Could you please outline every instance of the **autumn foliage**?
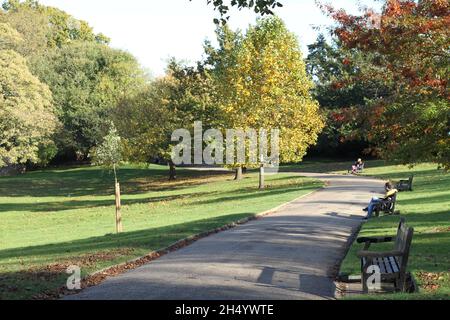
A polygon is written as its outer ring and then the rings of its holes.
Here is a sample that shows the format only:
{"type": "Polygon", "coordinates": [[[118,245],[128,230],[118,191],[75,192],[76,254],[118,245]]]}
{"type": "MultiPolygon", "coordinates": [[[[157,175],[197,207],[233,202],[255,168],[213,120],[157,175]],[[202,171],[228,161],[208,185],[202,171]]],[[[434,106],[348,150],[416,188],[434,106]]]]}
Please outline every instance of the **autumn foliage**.
{"type": "Polygon", "coordinates": [[[335,20],[336,24],[333,32],[347,49],[358,50],[371,55],[371,62],[375,67],[363,77],[381,80],[391,88],[391,93],[374,101],[371,109],[367,112],[371,125],[370,137],[379,153],[385,157],[411,164],[421,161],[433,161],[450,166],[450,115],[448,82],[449,76],[450,3],[446,0],[427,0],[415,1],[387,0],[381,12],[366,8],[360,15],[352,15],[328,5],[321,5],[322,9],[335,20]]]}

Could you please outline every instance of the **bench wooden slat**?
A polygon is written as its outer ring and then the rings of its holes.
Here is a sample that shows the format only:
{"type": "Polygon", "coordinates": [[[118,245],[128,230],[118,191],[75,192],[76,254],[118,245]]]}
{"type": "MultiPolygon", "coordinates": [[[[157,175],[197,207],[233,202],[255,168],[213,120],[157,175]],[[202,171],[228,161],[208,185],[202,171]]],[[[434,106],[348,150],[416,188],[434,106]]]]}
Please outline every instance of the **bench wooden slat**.
{"type": "Polygon", "coordinates": [[[395,272],[400,272],[400,267],[396,258],[395,260],[395,257],[390,257],[391,261],[391,264],[393,268],[394,273],[395,272]]]}
{"type": "Polygon", "coordinates": [[[377,258],[377,264],[379,267],[382,274],[383,274],[387,273],[384,263],[384,258],[377,258]]]}
{"type": "Polygon", "coordinates": [[[389,258],[383,258],[383,262],[385,266],[385,269],[387,273],[393,273],[392,267],[391,267],[390,263],[389,258]]]}

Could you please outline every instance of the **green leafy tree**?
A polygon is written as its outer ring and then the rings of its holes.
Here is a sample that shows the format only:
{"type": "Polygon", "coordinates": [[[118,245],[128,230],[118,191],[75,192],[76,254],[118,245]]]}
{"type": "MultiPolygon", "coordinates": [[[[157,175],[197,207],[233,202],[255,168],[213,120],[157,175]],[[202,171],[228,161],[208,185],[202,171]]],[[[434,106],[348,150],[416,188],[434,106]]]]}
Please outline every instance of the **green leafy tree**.
{"type": "Polygon", "coordinates": [[[24,41],[14,49],[26,58],[42,52],[48,48],[48,42],[47,38],[50,33],[50,24],[47,16],[41,12],[29,7],[23,7],[19,10],[2,12],[0,9],[0,22],[7,23],[16,30],[20,34],[24,41]]]}
{"type": "Polygon", "coordinates": [[[93,164],[98,165],[104,166],[112,169],[114,174],[116,185],[118,181],[117,174],[117,169],[119,165],[122,160],[122,152],[121,137],[119,136],[114,124],[111,121],[110,125],[109,132],[103,139],[103,142],[92,150],[92,160],[93,164]]]}
{"type": "Polygon", "coordinates": [[[169,179],[176,179],[176,168],[171,158],[173,143],[170,138],[175,129],[192,128],[194,121],[202,121],[205,127],[211,127],[218,117],[217,111],[211,101],[212,85],[208,72],[201,67],[187,67],[173,60],[169,64],[166,76],[156,80],[138,94],[122,101],[117,108],[115,118],[119,131],[124,139],[125,153],[128,160],[151,163],[156,161],[169,163],[169,179]]]}
{"type": "Polygon", "coordinates": [[[55,137],[55,144],[50,148],[41,151],[42,156],[49,156],[57,150],[60,156],[71,159],[85,159],[90,149],[99,143],[108,129],[108,115],[121,99],[139,89],[146,81],[146,77],[135,59],[130,54],[109,48],[106,44],[110,41],[101,34],[95,34],[89,25],[56,8],[44,6],[33,0],[20,1],[16,0],[3,1],[0,13],[0,23],[10,25],[15,33],[2,38],[20,37],[23,41],[16,41],[14,45],[3,43],[2,46],[17,51],[27,59],[27,63],[32,73],[38,76],[40,80],[50,87],[57,115],[63,126],[55,137]]]}
{"type": "Polygon", "coordinates": [[[26,56],[43,50],[47,48],[61,47],[75,41],[84,41],[101,43],[105,44],[109,43],[109,39],[102,34],[95,34],[87,22],[77,19],[63,11],[56,8],[42,5],[37,1],[31,0],[22,1],[14,0],[5,0],[2,5],[4,14],[0,15],[0,21],[7,22],[21,33],[27,44],[23,49],[26,56]]]}
{"type": "Polygon", "coordinates": [[[122,160],[122,150],[121,139],[112,121],[109,126],[109,133],[103,138],[103,142],[92,150],[93,156],[92,154],[93,164],[98,165],[104,166],[112,169],[114,174],[115,182],[115,190],[116,212],[116,227],[117,233],[123,232],[122,224],[122,220],[120,212],[121,208],[120,191],[120,184],[118,183],[117,170],[119,165],[122,160]]]}
{"type": "Polygon", "coordinates": [[[63,129],[58,136],[56,141],[62,154],[71,158],[86,159],[90,149],[100,143],[105,133],[108,129],[111,112],[121,100],[138,91],[146,82],[146,77],[135,58],[129,54],[119,50],[112,49],[107,46],[93,42],[81,42],[77,41],[63,47],[54,49],[34,58],[32,62],[34,73],[38,75],[43,82],[47,83],[52,91],[55,105],[59,119],[63,125],[63,129]]]}
{"type": "MultiPolygon", "coordinates": [[[[48,147],[52,143],[51,139],[57,125],[57,120],[53,113],[51,93],[47,86],[41,83],[38,78],[32,75],[28,68],[24,58],[14,51],[0,49],[0,167],[14,164],[39,163],[40,151],[48,147]]],[[[11,30],[6,34],[15,35],[11,30]]],[[[3,39],[3,34],[0,34],[0,39],[3,39]]]]}
{"type": "Polygon", "coordinates": [[[19,32],[18,32],[8,24],[0,22],[0,49],[3,50],[16,50],[24,41],[22,37],[19,32]]]}

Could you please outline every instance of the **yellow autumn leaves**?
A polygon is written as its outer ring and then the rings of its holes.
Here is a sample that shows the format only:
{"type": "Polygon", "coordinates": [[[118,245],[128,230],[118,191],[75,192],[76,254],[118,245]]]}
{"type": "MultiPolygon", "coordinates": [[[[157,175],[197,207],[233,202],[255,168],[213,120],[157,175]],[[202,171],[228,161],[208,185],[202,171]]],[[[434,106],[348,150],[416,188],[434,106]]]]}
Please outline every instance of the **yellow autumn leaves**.
{"type": "MultiPolygon", "coordinates": [[[[276,17],[272,17],[259,20],[255,26],[250,27],[246,34],[242,36],[236,35],[229,37],[230,30],[217,33],[223,35],[233,39],[234,48],[226,51],[227,55],[219,62],[227,67],[219,68],[221,72],[215,77],[221,109],[225,116],[226,123],[229,128],[280,129],[280,151],[281,161],[286,162],[301,161],[310,145],[315,144],[320,133],[324,126],[324,122],[319,112],[319,104],[310,96],[310,91],[313,85],[307,74],[301,51],[296,37],[288,31],[282,20],[276,17]]],[[[219,43],[230,43],[226,38],[219,43]]]]}

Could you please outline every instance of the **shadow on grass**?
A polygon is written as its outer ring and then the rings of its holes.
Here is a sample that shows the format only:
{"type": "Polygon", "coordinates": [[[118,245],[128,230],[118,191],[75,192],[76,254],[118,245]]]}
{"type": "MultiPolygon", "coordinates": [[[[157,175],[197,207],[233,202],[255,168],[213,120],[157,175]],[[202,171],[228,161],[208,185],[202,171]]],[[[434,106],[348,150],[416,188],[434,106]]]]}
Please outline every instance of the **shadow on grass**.
{"type": "Polygon", "coordinates": [[[229,223],[254,215],[256,213],[240,213],[168,226],[124,233],[116,235],[108,235],[61,243],[29,247],[9,249],[0,251],[0,297],[4,299],[30,297],[44,290],[54,289],[64,284],[60,279],[63,272],[63,279],[67,279],[64,266],[74,264],[83,267],[86,261],[93,262],[86,258],[86,254],[93,255],[103,252],[108,259],[96,263],[107,265],[108,260],[119,263],[131,258],[129,253],[134,251],[138,255],[164,248],[181,239],[223,226],[229,223]],[[123,250],[124,254],[120,262],[120,256],[116,255],[112,258],[106,253],[119,251],[123,250]],[[54,272],[54,268],[60,268],[59,272],[54,272]]]}
{"type": "Polygon", "coordinates": [[[388,228],[392,228],[394,232],[398,224],[401,217],[405,217],[409,226],[416,228],[428,228],[438,226],[445,226],[450,225],[450,211],[439,211],[441,212],[423,213],[409,213],[405,215],[397,216],[383,216],[379,218],[374,218],[370,220],[371,223],[367,224],[364,228],[365,232],[381,230],[388,228]]]}
{"type": "Polygon", "coordinates": [[[274,196],[286,193],[310,190],[312,191],[317,189],[314,185],[310,185],[299,187],[295,185],[289,186],[283,185],[278,186],[273,186],[264,190],[259,190],[256,188],[247,188],[233,192],[227,194],[231,194],[233,195],[214,198],[214,199],[195,202],[195,205],[202,204],[220,204],[225,202],[252,199],[256,199],[270,196],[274,196]]]}
{"type": "MultiPolygon", "coordinates": [[[[57,212],[69,210],[86,209],[102,207],[112,207],[116,205],[113,198],[109,199],[103,200],[73,200],[54,202],[24,203],[0,203],[0,213],[5,212],[57,212]]],[[[122,207],[138,204],[156,204],[160,202],[174,201],[211,195],[217,192],[203,192],[201,193],[189,193],[178,195],[155,197],[147,197],[139,199],[127,199],[122,198],[122,207]]]]}
{"type": "Polygon", "coordinates": [[[429,204],[433,204],[444,203],[448,202],[450,198],[450,192],[447,193],[439,195],[428,196],[425,194],[421,197],[417,197],[409,199],[402,199],[401,201],[401,205],[421,205],[425,203],[429,204]]]}
{"type": "MultiPolygon", "coordinates": [[[[100,207],[109,207],[114,206],[113,198],[105,200],[78,200],[54,202],[24,203],[4,203],[0,204],[0,212],[9,212],[13,211],[22,212],[56,212],[69,210],[84,209],[100,207]]],[[[292,185],[291,187],[284,185],[269,187],[265,190],[261,191],[254,187],[243,188],[226,193],[222,192],[223,195],[230,195],[210,200],[198,201],[194,201],[193,205],[211,204],[220,203],[231,201],[245,200],[251,198],[258,198],[283,194],[287,192],[295,192],[305,190],[316,190],[315,185],[310,184],[300,187],[292,185]]],[[[177,195],[156,197],[147,197],[140,199],[122,199],[122,207],[138,204],[156,204],[159,202],[164,202],[190,199],[194,200],[205,196],[209,196],[218,193],[218,191],[210,191],[212,192],[189,193],[177,195]]]]}
{"type": "Polygon", "coordinates": [[[111,234],[100,237],[95,237],[61,243],[10,249],[0,251],[0,260],[7,260],[13,258],[23,258],[33,256],[36,263],[43,262],[43,258],[47,259],[50,256],[68,255],[121,248],[145,248],[150,250],[154,250],[182,238],[209,230],[243,218],[248,217],[256,213],[242,213],[238,214],[232,214],[215,218],[201,220],[174,225],[137,231],[127,232],[119,234],[111,234]]]}
{"type": "Polygon", "coordinates": [[[367,174],[368,176],[379,177],[387,179],[396,180],[402,180],[407,179],[411,176],[414,176],[415,178],[422,177],[435,177],[436,172],[440,173],[444,176],[448,176],[447,175],[443,170],[432,169],[424,170],[417,170],[411,169],[413,170],[397,171],[390,173],[369,173],[367,174]]]}
{"type": "MultiPolygon", "coordinates": [[[[122,202],[122,206],[128,206],[138,204],[156,204],[159,202],[164,202],[191,199],[194,205],[212,204],[256,198],[279,195],[288,192],[293,192],[305,190],[314,190],[321,185],[321,182],[305,184],[306,185],[294,183],[281,185],[270,185],[270,182],[284,180],[285,178],[278,178],[270,181],[266,189],[261,191],[255,186],[242,188],[228,192],[221,192],[222,197],[209,200],[199,201],[194,200],[207,196],[210,196],[219,192],[215,191],[195,193],[187,193],[175,195],[159,196],[151,196],[138,199],[127,199],[126,196],[130,194],[123,194],[122,202]]],[[[114,206],[114,200],[111,195],[111,199],[97,200],[73,200],[31,203],[0,203],[0,213],[13,211],[22,212],[57,212],[61,211],[102,207],[109,207],[114,206]]],[[[285,177],[288,179],[292,179],[292,177],[285,177]]],[[[175,187],[170,190],[176,190],[175,187]]],[[[188,206],[188,203],[183,204],[188,206]]]]}
{"type": "MultiPolygon", "coordinates": [[[[114,194],[114,179],[111,173],[107,170],[96,167],[84,167],[80,168],[59,170],[47,170],[30,172],[23,175],[8,177],[0,177],[0,194],[4,197],[56,197],[105,196],[114,194]]],[[[129,194],[138,194],[150,191],[162,191],[187,188],[204,183],[202,179],[215,176],[231,175],[229,173],[210,171],[201,171],[183,170],[181,169],[177,171],[178,180],[169,182],[166,168],[162,166],[158,167],[153,166],[149,168],[132,168],[128,167],[120,169],[119,174],[123,192],[129,194]]]]}

